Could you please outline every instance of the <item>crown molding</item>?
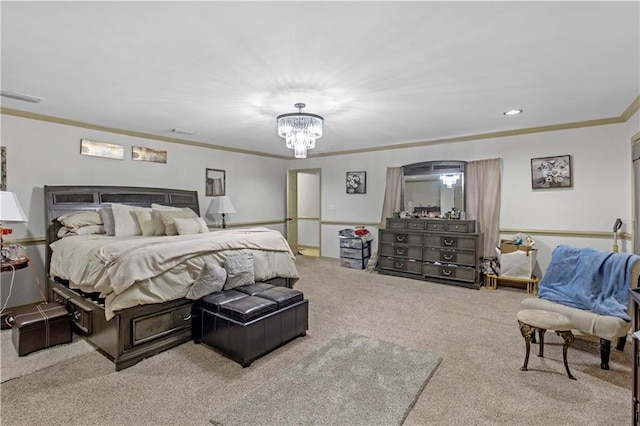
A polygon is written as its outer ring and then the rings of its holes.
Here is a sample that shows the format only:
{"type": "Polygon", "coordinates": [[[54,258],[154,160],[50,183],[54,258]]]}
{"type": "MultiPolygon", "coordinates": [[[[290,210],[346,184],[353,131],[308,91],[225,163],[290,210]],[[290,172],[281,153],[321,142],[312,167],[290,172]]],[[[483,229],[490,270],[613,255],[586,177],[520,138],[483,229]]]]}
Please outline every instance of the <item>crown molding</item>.
{"type": "Polygon", "coordinates": [[[223,146],[197,141],[193,141],[172,137],[161,136],[145,133],[107,127],[79,121],[72,120],[41,114],[33,113],[5,107],[0,107],[0,114],[48,122],[58,124],[106,132],[123,135],[185,145],[190,146],[231,152],[279,159],[290,160],[291,158],[287,156],[276,155],[230,147],[223,146]]]}
{"type": "MultiPolygon", "coordinates": [[[[309,154],[307,158],[315,158],[391,150],[412,148],[450,143],[489,139],[572,129],[624,123],[640,110],[640,95],[638,95],[619,117],[606,118],[560,124],[485,133],[455,137],[367,148],[313,154],[309,154]]],[[[101,126],[89,123],[71,120],[4,107],[0,107],[0,114],[8,115],[95,130],[136,137],[210,149],[295,161],[296,160],[290,157],[210,144],[198,141],[191,141],[172,137],[168,137],[101,126]]]]}

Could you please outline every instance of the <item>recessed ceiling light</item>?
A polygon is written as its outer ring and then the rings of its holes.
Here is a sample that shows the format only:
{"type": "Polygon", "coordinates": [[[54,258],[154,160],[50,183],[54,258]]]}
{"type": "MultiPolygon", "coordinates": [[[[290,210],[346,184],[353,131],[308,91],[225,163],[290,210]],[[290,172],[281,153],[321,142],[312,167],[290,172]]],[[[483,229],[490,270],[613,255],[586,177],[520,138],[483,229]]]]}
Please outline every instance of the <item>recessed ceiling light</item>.
{"type": "Polygon", "coordinates": [[[182,134],[191,135],[195,134],[195,131],[179,128],[175,128],[171,130],[172,132],[182,134]]]}
{"type": "Polygon", "coordinates": [[[515,115],[519,114],[523,112],[523,110],[519,109],[515,109],[504,112],[503,114],[508,116],[515,115]]]}
{"type": "Polygon", "coordinates": [[[44,99],[29,95],[13,92],[1,90],[0,93],[1,96],[27,102],[35,103],[39,103],[44,99]]]}

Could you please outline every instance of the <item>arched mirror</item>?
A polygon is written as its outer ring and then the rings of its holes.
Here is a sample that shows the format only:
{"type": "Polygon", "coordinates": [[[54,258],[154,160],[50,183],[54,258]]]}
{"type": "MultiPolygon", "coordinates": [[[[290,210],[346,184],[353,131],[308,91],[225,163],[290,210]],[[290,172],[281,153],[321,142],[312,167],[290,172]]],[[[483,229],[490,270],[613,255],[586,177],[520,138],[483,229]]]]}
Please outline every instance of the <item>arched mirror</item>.
{"type": "Polygon", "coordinates": [[[410,213],[415,217],[428,217],[432,218],[443,217],[448,217],[448,213],[454,211],[465,212],[465,170],[466,162],[460,161],[432,161],[410,164],[402,167],[403,182],[402,195],[403,210],[410,213]]]}

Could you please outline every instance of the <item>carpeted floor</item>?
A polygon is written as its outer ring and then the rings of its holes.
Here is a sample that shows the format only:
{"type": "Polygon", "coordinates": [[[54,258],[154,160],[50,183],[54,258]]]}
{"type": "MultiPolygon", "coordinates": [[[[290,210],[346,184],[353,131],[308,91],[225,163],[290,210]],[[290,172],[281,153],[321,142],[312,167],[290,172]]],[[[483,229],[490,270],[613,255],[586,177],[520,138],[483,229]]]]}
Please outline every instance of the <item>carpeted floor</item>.
{"type": "Polygon", "coordinates": [[[266,425],[301,424],[325,424],[346,425],[359,423],[369,425],[398,425],[402,423],[441,360],[434,355],[413,350],[398,345],[351,333],[334,339],[267,382],[213,415],[211,424],[225,426],[255,424],[266,425]]]}
{"type": "MultiPolygon", "coordinates": [[[[112,363],[95,351],[4,382],[0,385],[3,425],[67,425],[176,424],[211,425],[211,420],[226,407],[243,406],[259,388],[273,386],[288,372],[344,334],[352,333],[392,344],[420,353],[433,354],[443,359],[406,417],[404,425],[624,425],[631,423],[632,350],[629,343],[623,353],[612,349],[609,371],[599,370],[599,340],[578,335],[568,354],[570,367],[577,380],[567,379],[562,360],[562,338],[547,332],[544,358],[538,358],[534,347],[527,372],[519,371],[524,359],[524,344],[516,320],[519,303],[528,295],[519,289],[477,290],[381,275],[340,267],[337,259],[298,256],[297,263],[301,278],[296,285],[310,302],[310,327],[307,336],[297,339],[256,361],[244,369],[205,346],[190,342],[142,361],[129,369],[115,373],[112,363]]],[[[305,414],[292,403],[288,415],[292,423],[300,424],[305,414]]],[[[4,363],[6,350],[15,350],[3,344],[0,362],[4,363]]],[[[327,395],[340,399],[340,394],[327,390],[327,395]]],[[[304,385],[300,385],[300,395],[304,394],[304,385]]],[[[367,423],[355,420],[355,426],[367,423]]]]}

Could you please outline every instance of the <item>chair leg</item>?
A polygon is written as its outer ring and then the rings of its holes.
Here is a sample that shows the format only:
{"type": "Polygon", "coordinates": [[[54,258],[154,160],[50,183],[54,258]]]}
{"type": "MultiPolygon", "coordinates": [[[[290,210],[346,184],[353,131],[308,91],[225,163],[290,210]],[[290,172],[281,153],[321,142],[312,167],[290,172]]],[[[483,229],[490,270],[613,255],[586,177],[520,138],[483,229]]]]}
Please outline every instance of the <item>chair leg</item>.
{"type": "Polygon", "coordinates": [[[619,351],[624,351],[624,350],[626,343],[627,338],[626,335],[619,338],[618,339],[616,346],[616,349],[619,351]]]}
{"type": "Polygon", "coordinates": [[[612,341],[601,338],[600,341],[601,364],[601,369],[605,370],[609,370],[609,361],[611,346],[611,342],[612,341]]]}

